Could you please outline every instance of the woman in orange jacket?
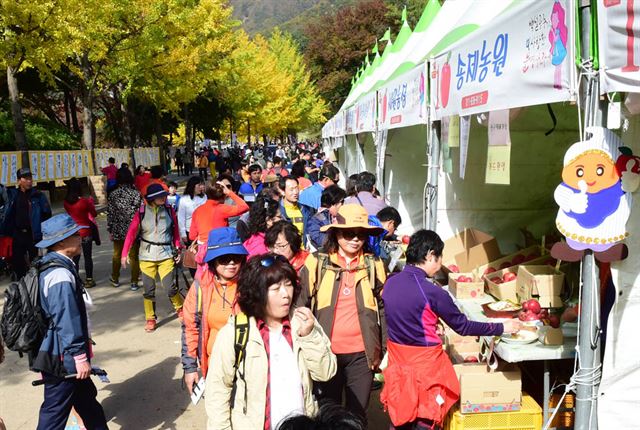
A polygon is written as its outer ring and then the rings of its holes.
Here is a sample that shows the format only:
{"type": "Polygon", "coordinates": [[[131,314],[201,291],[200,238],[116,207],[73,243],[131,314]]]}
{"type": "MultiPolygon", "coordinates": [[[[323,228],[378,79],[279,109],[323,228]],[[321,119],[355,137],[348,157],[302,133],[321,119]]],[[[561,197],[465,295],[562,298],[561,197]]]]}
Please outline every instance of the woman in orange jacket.
{"type": "Polygon", "coordinates": [[[191,394],[194,384],[198,382],[198,364],[200,367],[202,377],[206,377],[209,363],[209,357],[218,331],[227,323],[230,316],[238,311],[236,300],[237,277],[241,267],[245,261],[247,253],[235,229],[227,227],[213,229],[209,234],[204,259],[207,268],[199,279],[195,280],[185,299],[183,310],[182,360],[185,384],[191,394]]]}
{"type": "Polygon", "coordinates": [[[229,226],[229,218],[240,215],[248,211],[249,207],[242,198],[237,195],[228,187],[221,183],[207,184],[206,191],[207,201],[196,209],[193,213],[189,234],[189,239],[193,241],[197,240],[199,245],[195,260],[198,264],[198,268],[195,276],[199,278],[206,269],[206,265],[203,260],[207,251],[206,245],[208,236],[211,231],[216,228],[225,227],[229,226]],[[234,201],[233,205],[223,203],[227,197],[234,201]]]}

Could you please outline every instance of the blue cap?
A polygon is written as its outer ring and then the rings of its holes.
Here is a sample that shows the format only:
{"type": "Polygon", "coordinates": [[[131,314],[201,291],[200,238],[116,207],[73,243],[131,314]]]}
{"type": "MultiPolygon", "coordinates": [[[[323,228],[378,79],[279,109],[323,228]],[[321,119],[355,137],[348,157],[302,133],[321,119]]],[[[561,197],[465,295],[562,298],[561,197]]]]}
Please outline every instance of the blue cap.
{"type": "Polygon", "coordinates": [[[152,183],[154,184],[151,184],[147,187],[146,194],[145,198],[148,200],[153,200],[157,198],[166,196],[169,194],[168,193],[161,184],[156,183],[152,183]]]}
{"type": "Polygon", "coordinates": [[[207,263],[222,255],[249,255],[243,244],[235,228],[227,227],[222,227],[211,230],[208,237],[207,246],[207,252],[203,261],[207,263]]]}
{"type": "Polygon", "coordinates": [[[35,245],[39,248],[47,248],[67,238],[76,233],[81,229],[89,227],[87,226],[80,226],[67,214],[58,214],[40,224],[42,228],[43,239],[35,245]]]}

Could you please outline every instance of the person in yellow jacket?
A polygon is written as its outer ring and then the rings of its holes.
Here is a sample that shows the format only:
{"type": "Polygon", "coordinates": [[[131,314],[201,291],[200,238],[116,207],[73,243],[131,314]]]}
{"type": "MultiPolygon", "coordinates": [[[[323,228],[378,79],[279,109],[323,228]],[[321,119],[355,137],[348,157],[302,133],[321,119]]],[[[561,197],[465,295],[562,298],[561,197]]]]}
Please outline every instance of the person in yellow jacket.
{"type": "Polygon", "coordinates": [[[295,270],[284,257],[274,254],[264,254],[253,257],[242,269],[238,281],[238,303],[242,311],[248,318],[248,338],[242,360],[236,366],[236,317],[231,317],[228,324],[219,331],[212,351],[205,392],[205,403],[208,419],[207,430],[233,429],[276,429],[281,421],[292,415],[314,415],[318,408],[312,393],[313,381],[327,381],[335,375],[337,366],[335,355],[331,351],[329,340],[309,309],[303,308],[291,309],[300,290],[295,270]]]}

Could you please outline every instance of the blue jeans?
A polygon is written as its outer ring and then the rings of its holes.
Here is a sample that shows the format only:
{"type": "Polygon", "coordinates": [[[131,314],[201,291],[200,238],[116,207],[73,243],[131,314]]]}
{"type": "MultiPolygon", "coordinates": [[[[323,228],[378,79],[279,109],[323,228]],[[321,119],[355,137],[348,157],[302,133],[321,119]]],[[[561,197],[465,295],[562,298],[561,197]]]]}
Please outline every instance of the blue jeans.
{"type": "Polygon", "coordinates": [[[40,409],[39,420],[37,430],[64,430],[72,407],[82,419],[87,430],[104,430],[108,429],[105,416],[102,407],[96,400],[97,390],[91,379],[87,378],[83,380],[74,379],[62,380],[50,383],[45,383],[44,394],[44,401],[40,409]]]}

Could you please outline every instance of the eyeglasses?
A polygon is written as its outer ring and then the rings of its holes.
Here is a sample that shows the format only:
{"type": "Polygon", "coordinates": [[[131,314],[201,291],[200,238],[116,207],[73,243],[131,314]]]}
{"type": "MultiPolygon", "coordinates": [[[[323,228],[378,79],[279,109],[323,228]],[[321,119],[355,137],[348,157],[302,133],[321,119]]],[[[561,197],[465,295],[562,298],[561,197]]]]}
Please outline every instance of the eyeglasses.
{"type": "Polygon", "coordinates": [[[273,245],[273,247],[274,249],[283,250],[289,247],[290,247],[290,243],[278,244],[277,243],[273,245]]]}
{"type": "Polygon", "coordinates": [[[365,230],[355,229],[345,229],[341,231],[343,236],[346,240],[351,240],[357,237],[361,240],[365,240],[369,237],[369,233],[365,230]]]}
{"type": "Polygon", "coordinates": [[[267,268],[271,266],[277,261],[279,261],[283,263],[288,263],[288,261],[284,256],[280,255],[268,255],[264,257],[260,260],[260,262],[261,266],[267,268]]]}
{"type": "Polygon", "coordinates": [[[238,263],[242,262],[245,258],[244,256],[236,254],[226,254],[216,258],[216,263],[223,265],[227,265],[233,263],[238,263]]]}

